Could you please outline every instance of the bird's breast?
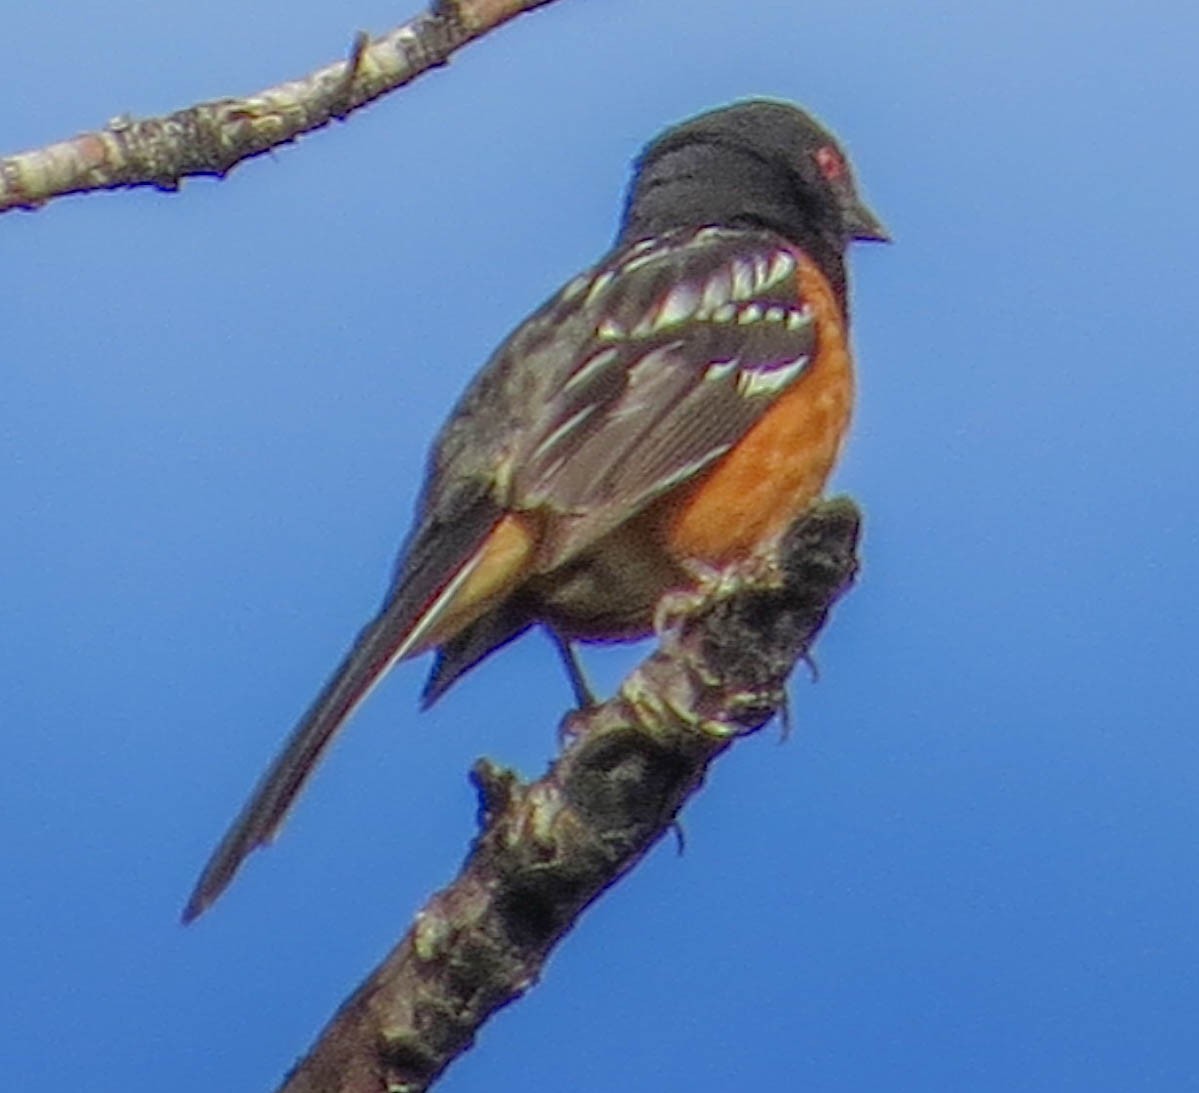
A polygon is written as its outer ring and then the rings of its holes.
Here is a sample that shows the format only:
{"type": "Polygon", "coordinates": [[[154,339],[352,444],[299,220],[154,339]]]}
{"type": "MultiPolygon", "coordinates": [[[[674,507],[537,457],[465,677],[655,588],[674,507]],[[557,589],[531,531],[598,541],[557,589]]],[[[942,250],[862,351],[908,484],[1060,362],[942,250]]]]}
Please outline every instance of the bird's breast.
{"type": "Polygon", "coordinates": [[[818,348],[811,364],[720,462],[664,502],[662,537],[666,549],[675,557],[722,565],[754,553],[774,542],[821,493],[833,467],[851,419],[854,389],[853,369],[845,324],[831,287],[812,262],[804,259],[797,268],[801,297],[817,316],[818,348]]]}

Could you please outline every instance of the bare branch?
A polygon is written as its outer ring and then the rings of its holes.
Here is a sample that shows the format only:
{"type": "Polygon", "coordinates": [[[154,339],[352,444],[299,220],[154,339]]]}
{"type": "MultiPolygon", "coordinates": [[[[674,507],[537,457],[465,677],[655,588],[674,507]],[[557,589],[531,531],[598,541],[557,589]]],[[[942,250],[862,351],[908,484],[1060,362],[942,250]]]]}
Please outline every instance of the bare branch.
{"type": "Polygon", "coordinates": [[[546,775],[530,785],[483,759],[472,774],[480,795],[480,830],[459,876],[428,902],[403,940],[342,1007],[279,1093],[422,1093],[471,1042],[486,1018],[534,985],[550,952],[591,902],[630,869],[673,824],[685,801],[702,785],[709,763],[738,737],[762,727],[785,703],[785,681],[798,659],[805,658],[834,601],[848,589],[856,570],[859,515],[852,502],[842,499],[820,504],[790,529],[779,562],[725,588],[673,604],[660,648],[633,672],[610,702],[570,714],[563,724],[565,747],[546,775]]]}
{"type": "Polygon", "coordinates": [[[444,65],[453,52],[519,14],[546,5],[554,0],[434,0],[430,9],[377,39],[359,32],[347,57],[298,79],[275,86],[248,97],[204,102],[166,116],[143,119],[116,117],[101,130],[0,159],[0,213],[16,208],[35,209],[57,195],[146,185],[173,192],[186,176],[224,176],[236,165],[340,119],[434,67],[444,65]]]}

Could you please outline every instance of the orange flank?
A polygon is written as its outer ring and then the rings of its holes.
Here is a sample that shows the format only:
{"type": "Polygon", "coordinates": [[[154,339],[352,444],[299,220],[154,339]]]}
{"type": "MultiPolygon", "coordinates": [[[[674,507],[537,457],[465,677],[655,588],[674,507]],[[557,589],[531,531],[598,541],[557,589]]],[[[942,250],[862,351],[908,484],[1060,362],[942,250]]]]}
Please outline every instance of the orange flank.
{"type": "Polygon", "coordinates": [[[448,641],[505,599],[527,578],[531,559],[538,545],[538,537],[527,514],[510,513],[499,520],[479,549],[463,567],[467,574],[458,587],[451,581],[449,598],[445,602],[435,601],[429,610],[437,614],[428,631],[407,655],[415,655],[448,641]]]}
{"type": "Polygon", "coordinates": [[[671,555],[720,565],[755,554],[772,542],[821,494],[835,461],[850,420],[853,396],[853,372],[844,321],[827,281],[809,260],[803,259],[798,266],[800,297],[816,313],[819,338],[815,359],[795,383],[712,470],[668,501],[665,537],[671,555]]]}

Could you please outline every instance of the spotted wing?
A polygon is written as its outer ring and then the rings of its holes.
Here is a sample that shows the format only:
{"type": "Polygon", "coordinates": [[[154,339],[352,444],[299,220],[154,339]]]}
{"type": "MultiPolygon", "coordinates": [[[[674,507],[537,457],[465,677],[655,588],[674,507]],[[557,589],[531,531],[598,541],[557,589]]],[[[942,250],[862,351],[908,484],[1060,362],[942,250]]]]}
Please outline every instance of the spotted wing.
{"type": "Polygon", "coordinates": [[[389,598],[419,601],[448,582],[479,535],[458,534],[461,527],[486,530],[490,525],[474,517],[480,506],[494,514],[516,510],[543,512],[553,517],[555,542],[542,549],[542,564],[553,566],[579,551],[677,483],[721,457],[804,370],[816,350],[815,322],[798,289],[797,256],[786,241],[766,230],[682,229],[624,246],[569,283],[517,328],[466,389],[435,443],[413,530],[398,562],[389,598]]]}
{"type": "Polygon", "coordinates": [[[770,233],[709,229],[638,244],[617,255],[575,290],[594,306],[590,328],[524,435],[524,443],[513,459],[513,506],[555,514],[556,531],[545,565],[559,564],[675,486],[715,462],[737,442],[777,398],[804,373],[816,351],[816,323],[798,288],[797,255],[785,242],[770,233]]]}

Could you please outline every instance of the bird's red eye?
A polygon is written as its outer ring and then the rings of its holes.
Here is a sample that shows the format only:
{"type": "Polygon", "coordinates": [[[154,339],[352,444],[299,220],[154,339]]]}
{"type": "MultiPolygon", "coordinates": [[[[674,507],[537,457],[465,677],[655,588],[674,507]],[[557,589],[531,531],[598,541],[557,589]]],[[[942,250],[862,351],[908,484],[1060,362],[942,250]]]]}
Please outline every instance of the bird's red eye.
{"type": "Polygon", "coordinates": [[[846,171],[846,165],[844,159],[838,150],[829,144],[816,149],[815,158],[818,167],[825,179],[831,182],[837,182],[844,178],[846,171]]]}

